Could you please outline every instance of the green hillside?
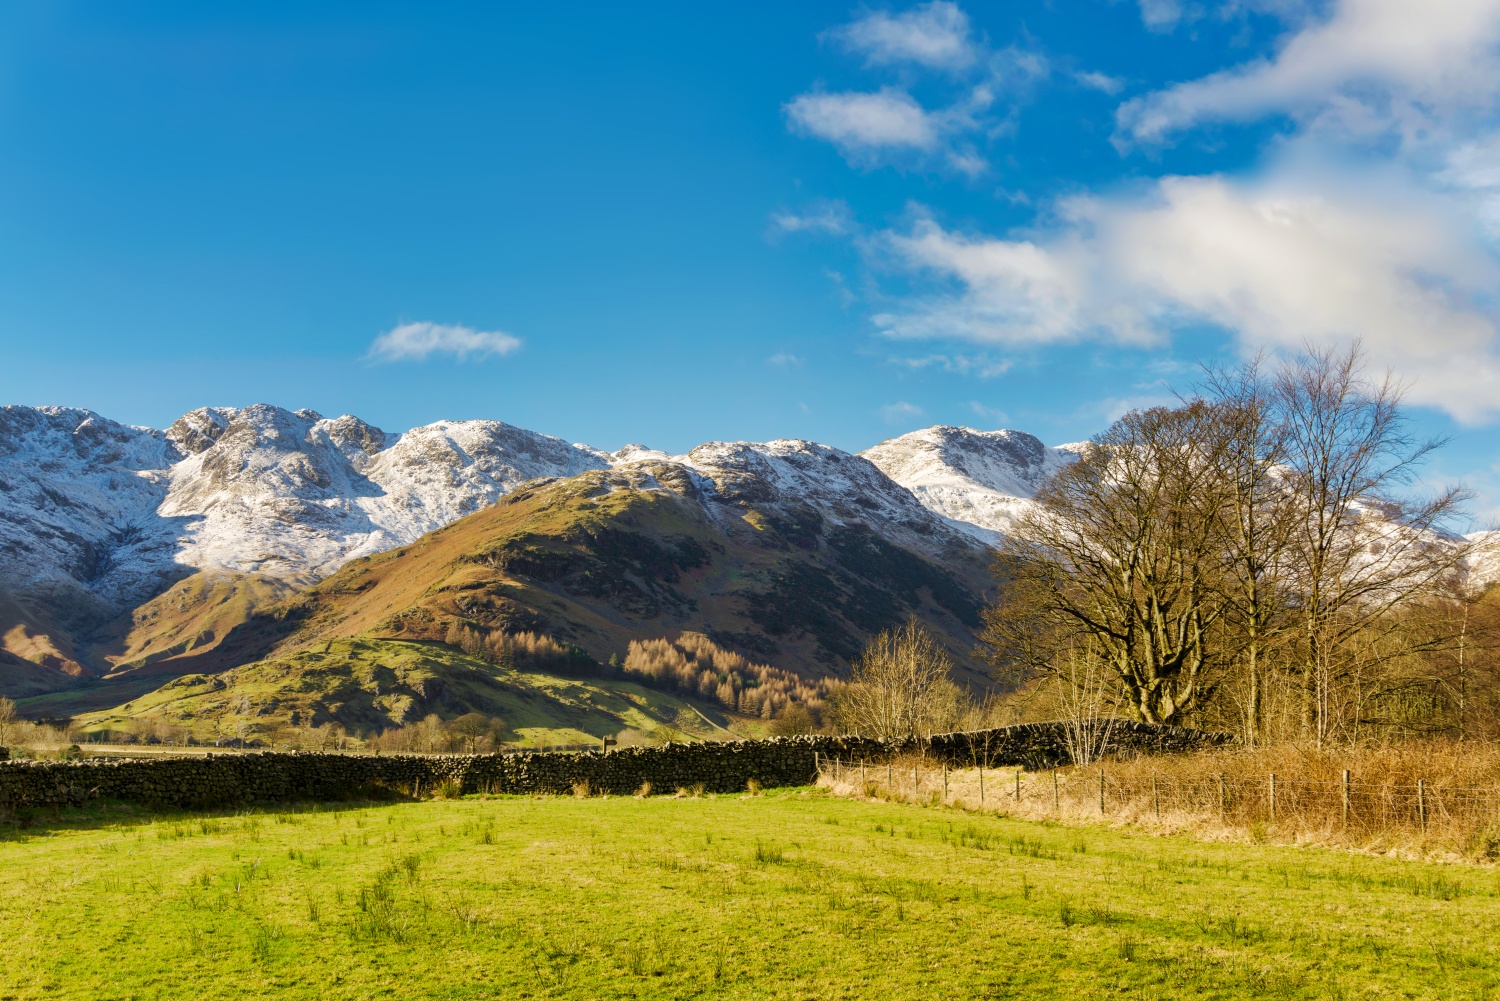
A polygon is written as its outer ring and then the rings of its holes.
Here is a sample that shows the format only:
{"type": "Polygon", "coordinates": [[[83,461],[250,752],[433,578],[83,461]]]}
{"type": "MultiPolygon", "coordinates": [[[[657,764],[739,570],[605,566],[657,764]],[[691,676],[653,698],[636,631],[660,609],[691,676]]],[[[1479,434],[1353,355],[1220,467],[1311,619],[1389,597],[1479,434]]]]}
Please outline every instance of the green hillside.
{"type": "Polygon", "coordinates": [[[115,708],[83,714],[77,720],[88,732],[149,733],[152,724],[162,724],[205,743],[227,738],[273,741],[283,728],[337,724],[353,736],[369,735],[435,714],[444,720],[475,713],[504,720],[507,741],[523,747],[586,743],[625,732],[628,739],[708,739],[727,736],[728,716],[696,708],[677,697],[618,680],[576,679],[507,669],[478,661],[439,644],[370,639],[332,640],[319,647],[239,667],[215,675],[187,674],[115,708]]]}

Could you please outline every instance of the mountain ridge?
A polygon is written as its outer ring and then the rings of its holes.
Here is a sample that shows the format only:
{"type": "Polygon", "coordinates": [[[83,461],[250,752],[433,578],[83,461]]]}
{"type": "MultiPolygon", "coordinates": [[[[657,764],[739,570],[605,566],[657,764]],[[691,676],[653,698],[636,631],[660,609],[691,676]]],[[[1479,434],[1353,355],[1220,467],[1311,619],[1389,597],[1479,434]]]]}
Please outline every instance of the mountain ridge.
{"type": "Polygon", "coordinates": [[[590,473],[620,473],[688,497],[714,499],[700,508],[711,519],[742,506],[778,538],[810,546],[849,525],[928,560],[967,545],[978,557],[1004,523],[991,513],[1023,503],[1039,476],[1025,456],[1043,446],[1028,434],[939,427],[897,437],[859,454],[801,439],[705,443],[679,456],[632,443],[612,453],[496,421],[440,421],[393,435],[360,419],[259,404],[244,408],[206,407],[188,412],[163,430],[120,424],[87,409],[0,406],[0,685],[29,693],[150,668],[163,660],[217,669],[235,660],[245,630],[234,630],[294,591],[306,590],[359,558],[396,550],[490,506],[527,483],[568,479],[590,473]]]}

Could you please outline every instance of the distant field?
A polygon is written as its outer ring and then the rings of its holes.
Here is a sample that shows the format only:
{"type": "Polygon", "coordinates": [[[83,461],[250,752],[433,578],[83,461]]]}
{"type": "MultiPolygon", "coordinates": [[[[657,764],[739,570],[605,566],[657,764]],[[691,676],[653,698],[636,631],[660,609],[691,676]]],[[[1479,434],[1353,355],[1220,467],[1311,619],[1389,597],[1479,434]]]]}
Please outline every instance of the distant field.
{"type": "Polygon", "coordinates": [[[1500,988],[1500,879],[1494,869],[1398,862],[1321,850],[1207,844],[1120,831],[1005,820],[948,809],[834,799],[811,790],[688,799],[489,798],[240,814],[150,816],[118,807],[0,830],[0,918],[5,944],[0,993],[4,998],[787,998],[1484,998],[1500,988]]]}

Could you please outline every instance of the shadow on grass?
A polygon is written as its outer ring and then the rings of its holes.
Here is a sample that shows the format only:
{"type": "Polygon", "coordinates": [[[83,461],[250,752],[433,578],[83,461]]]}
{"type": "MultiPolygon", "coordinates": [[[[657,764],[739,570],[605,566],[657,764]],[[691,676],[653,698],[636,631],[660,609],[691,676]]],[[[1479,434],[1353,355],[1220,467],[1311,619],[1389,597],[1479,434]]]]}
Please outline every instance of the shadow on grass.
{"type": "Polygon", "coordinates": [[[186,808],[146,805],[121,801],[97,800],[82,806],[46,806],[0,809],[0,842],[19,841],[51,836],[64,831],[93,831],[112,828],[124,829],[164,822],[293,814],[331,814],[413,803],[421,800],[390,790],[375,789],[369,795],[334,801],[300,802],[255,802],[215,808],[186,808]]]}

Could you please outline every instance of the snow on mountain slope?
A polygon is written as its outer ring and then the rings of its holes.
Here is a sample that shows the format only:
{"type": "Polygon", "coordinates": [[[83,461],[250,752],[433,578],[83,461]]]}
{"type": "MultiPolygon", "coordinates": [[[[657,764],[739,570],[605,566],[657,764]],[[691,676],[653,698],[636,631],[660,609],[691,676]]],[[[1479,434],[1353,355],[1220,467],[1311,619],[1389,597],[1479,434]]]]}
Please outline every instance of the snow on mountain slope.
{"type": "Polygon", "coordinates": [[[989,544],[997,540],[1030,505],[1038,487],[1049,477],[1075,459],[1080,445],[1049,447],[1030,434],[1013,430],[983,431],[951,426],[935,426],[890,439],[859,454],[911,493],[925,507],[949,520],[954,526],[989,544]]]}
{"type": "Polygon", "coordinates": [[[0,584],[30,584],[45,589],[79,589],[109,603],[160,587],[162,567],[171,561],[175,546],[173,526],[155,513],[168,492],[167,468],[181,456],[163,432],[118,424],[89,411],[71,408],[0,406],[0,584]]]}
{"type": "Polygon", "coordinates": [[[118,607],[135,604],[192,570],[220,568],[300,579],[322,577],[353,557],[402,545],[496,500],[523,481],[610,467],[608,454],[493,421],[440,422],[393,437],[350,416],[327,420],[316,413],[259,405],[243,409],[205,408],[186,415],[165,432],[122,426],[85,410],[9,407],[0,410],[0,583],[15,591],[71,586],[118,607]]]}
{"type": "Polygon", "coordinates": [[[920,551],[937,552],[954,542],[942,521],[935,518],[909,492],[865,458],[832,447],[805,440],[783,439],[763,443],[711,441],[675,459],[710,480],[718,497],[733,504],[740,501],[772,506],[794,522],[821,519],[835,525],[866,525],[889,540],[920,551]]]}
{"type": "Polygon", "coordinates": [[[520,482],[542,476],[565,476],[610,466],[608,454],[494,421],[439,422],[393,437],[348,415],[331,421],[311,411],[291,412],[259,404],[241,411],[197,411],[183,419],[216,426],[210,444],[171,469],[171,489],[159,511],[167,517],[192,517],[178,561],[200,569],[215,567],[288,576],[325,576],[350,559],[400,546],[497,500],[520,482]]]}
{"type": "Polygon", "coordinates": [[[637,465],[687,477],[721,517],[750,504],[778,519],[782,533],[817,535],[818,525],[864,525],[900,546],[935,553],[964,542],[953,527],[985,541],[1007,523],[1007,512],[1066,457],[1024,434],[936,428],[890,440],[859,456],[809,441],[711,442],[678,457],[633,444],[611,454],[494,421],[439,422],[392,436],[350,415],[328,420],[315,412],[259,406],[194,410],[163,431],[123,426],[81,409],[11,407],[0,409],[0,590],[43,596],[61,587],[81,600],[120,609],[139,604],[193,571],[229,570],[307,582],[327,575],[352,558],[399,547],[498,500],[526,480],[637,465]]]}

